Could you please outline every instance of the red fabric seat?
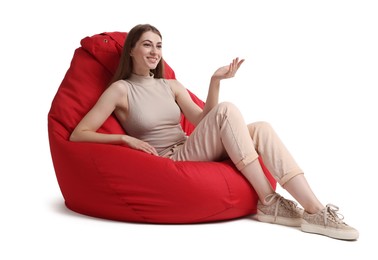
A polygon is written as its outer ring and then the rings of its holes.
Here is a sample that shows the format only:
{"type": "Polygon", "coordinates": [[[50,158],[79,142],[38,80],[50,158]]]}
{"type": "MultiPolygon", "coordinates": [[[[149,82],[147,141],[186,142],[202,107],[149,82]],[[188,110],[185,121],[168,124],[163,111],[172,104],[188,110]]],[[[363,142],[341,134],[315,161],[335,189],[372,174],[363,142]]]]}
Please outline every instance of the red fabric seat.
{"type": "MultiPolygon", "coordinates": [[[[90,216],[121,221],[151,223],[197,223],[224,220],[242,217],[256,212],[257,196],[254,190],[229,160],[220,162],[175,162],[169,159],[153,156],[124,146],[90,143],[69,142],[69,135],[80,120],[95,103],[107,85],[116,68],[127,33],[121,32],[111,32],[94,35],[81,40],[81,46],[76,49],[70,66],[52,102],[48,117],[48,129],[50,149],[55,172],[66,206],[73,211],[90,216]]],[[[125,133],[113,115],[104,124],[99,131],[105,133],[125,133]]],[[[190,134],[194,128],[183,116],[182,123],[184,131],[190,134]]],[[[166,63],[165,78],[175,78],[174,72],[166,63]]],[[[263,168],[273,187],[276,188],[276,182],[264,166],[263,168]]],[[[202,107],[204,103],[188,90],[194,101],[202,107]]]]}

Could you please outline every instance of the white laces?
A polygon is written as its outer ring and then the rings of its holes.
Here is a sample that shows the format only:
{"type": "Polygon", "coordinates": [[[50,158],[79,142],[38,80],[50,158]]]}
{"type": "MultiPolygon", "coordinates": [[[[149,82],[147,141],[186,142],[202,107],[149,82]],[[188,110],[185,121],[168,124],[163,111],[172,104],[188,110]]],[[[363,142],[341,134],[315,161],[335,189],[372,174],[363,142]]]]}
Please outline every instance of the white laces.
{"type": "Polygon", "coordinates": [[[344,216],[337,212],[339,209],[339,207],[332,204],[327,204],[325,210],[324,208],[323,213],[324,225],[327,226],[328,219],[339,224],[344,224],[344,222],[342,221],[344,218],[344,216]]]}
{"type": "Polygon", "coordinates": [[[289,200],[286,199],[279,194],[277,193],[267,195],[264,199],[265,203],[266,203],[269,205],[277,198],[276,202],[275,203],[275,210],[274,218],[275,222],[277,217],[280,203],[282,203],[286,208],[291,209],[296,209],[297,207],[297,203],[293,201],[289,200]]]}

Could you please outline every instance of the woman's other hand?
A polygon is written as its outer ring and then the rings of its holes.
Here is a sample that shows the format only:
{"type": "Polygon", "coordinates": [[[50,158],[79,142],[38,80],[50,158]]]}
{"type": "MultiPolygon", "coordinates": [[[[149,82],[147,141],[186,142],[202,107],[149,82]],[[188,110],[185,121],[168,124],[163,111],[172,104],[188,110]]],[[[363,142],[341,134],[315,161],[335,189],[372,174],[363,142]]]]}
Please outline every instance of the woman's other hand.
{"type": "Polygon", "coordinates": [[[221,67],[215,71],[212,77],[219,80],[226,79],[234,77],[236,73],[244,61],[244,59],[239,60],[239,58],[235,58],[229,65],[221,67]]]}
{"type": "Polygon", "coordinates": [[[132,148],[138,150],[154,155],[158,156],[158,154],[155,148],[149,144],[148,143],[136,138],[126,135],[123,137],[125,144],[132,148]]]}

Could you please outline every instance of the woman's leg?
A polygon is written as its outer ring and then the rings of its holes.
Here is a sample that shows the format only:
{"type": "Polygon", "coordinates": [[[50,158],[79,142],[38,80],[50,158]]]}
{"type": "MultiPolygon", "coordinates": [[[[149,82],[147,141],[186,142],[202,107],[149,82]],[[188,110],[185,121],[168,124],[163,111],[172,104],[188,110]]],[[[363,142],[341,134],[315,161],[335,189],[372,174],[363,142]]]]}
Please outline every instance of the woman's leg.
{"type": "Polygon", "coordinates": [[[324,208],[324,206],[317,198],[310,187],[304,175],[297,175],[297,176],[286,182],[286,184],[282,187],[286,190],[292,195],[305,210],[306,212],[311,213],[315,213],[324,208]]]}
{"type": "Polygon", "coordinates": [[[221,160],[229,157],[255,189],[259,197],[257,220],[261,221],[293,226],[301,226],[302,231],[321,234],[340,239],[358,239],[358,231],[342,222],[336,212],[338,208],[330,204],[325,207],[321,204],[312,191],[301,170],[274,131],[268,123],[262,122],[246,125],[238,109],[230,103],[225,102],[218,105],[201,121],[184,145],[175,150],[171,158],[175,160],[214,161],[221,160]],[[275,193],[265,175],[258,160],[260,155],[265,165],[281,186],[286,189],[305,209],[305,213],[296,207],[296,203],[286,199],[275,193]]]}
{"type": "Polygon", "coordinates": [[[267,202],[263,199],[265,198],[269,195],[273,194],[275,192],[270,183],[266,177],[260,164],[259,160],[254,160],[254,161],[250,163],[241,170],[242,173],[251,184],[254,188],[260,200],[263,204],[267,204],[267,202]]]}
{"type": "MultiPolygon", "coordinates": [[[[259,155],[254,141],[251,137],[251,130],[256,129],[253,133],[261,144],[260,147],[266,150],[265,157],[263,161],[271,156],[278,159],[282,156],[278,153],[282,150],[279,146],[275,149],[267,148],[275,143],[269,142],[264,139],[274,136],[270,133],[266,134],[262,133],[264,124],[261,123],[253,125],[256,127],[247,127],[240,112],[235,106],[228,102],[224,102],[215,107],[197,126],[184,145],[177,149],[171,157],[173,160],[216,161],[229,157],[254,188],[259,197],[258,212],[258,219],[261,221],[293,226],[300,226],[302,219],[302,211],[297,207],[295,203],[287,200],[275,193],[264,173],[258,159],[259,155]]],[[[283,160],[279,165],[275,165],[275,159],[267,160],[271,172],[277,180],[286,179],[281,176],[285,172],[290,172],[290,178],[303,172],[292,162],[287,163],[283,160]],[[288,168],[289,170],[280,170],[279,176],[272,171],[281,167],[288,168]]]]}
{"type": "Polygon", "coordinates": [[[217,161],[229,157],[255,189],[259,197],[260,201],[264,204],[270,204],[264,199],[269,195],[275,193],[264,173],[258,159],[260,154],[264,163],[276,179],[281,185],[295,176],[302,174],[302,170],[298,167],[276,135],[269,124],[262,122],[246,125],[240,112],[232,103],[224,102],[217,105],[200,123],[195,129],[183,146],[176,150],[171,159],[179,161],[217,161]]]}
{"type": "Polygon", "coordinates": [[[230,158],[236,166],[245,176],[254,188],[260,199],[264,199],[267,195],[275,193],[264,173],[258,159],[259,156],[255,149],[247,127],[239,110],[232,104],[227,102],[223,102],[214,107],[195,129],[183,146],[176,150],[171,157],[173,160],[182,161],[188,160],[195,161],[219,161],[228,158],[230,158]]]}
{"type": "Polygon", "coordinates": [[[297,164],[280,139],[271,126],[271,125],[265,122],[256,122],[248,125],[248,129],[256,150],[260,155],[265,164],[268,169],[274,176],[280,185],[292,195],[306,211],[312,213],[316,212],[324,207],[314,194],[307,181],[302,171],[297,164]]]}
{"type": "MultiPolygon", "coordinates": [[[[248,125],[251,138],[254,142],[255,148],[262,158],[268,169],[275,177],[280,184],[285,189],[303,206],[305,210],[302,215],[301,227],[302,231],[319,234],[339,239],[350,240],[356,240],[359,236],[359,232],[342,221],[337,212],[338,207],[328,203],[325,208],[313,192],[304,175],[282,143],[272,128],[269,124],[262,122],[248,125]]],[[[260,219],[267,222],[273,222],[269,215],[267,217],[261,214],[260,219]]],[[[261,205],[261,211],[271,212],[269,208],[261,205]]],[[[245,174],[253,175],[254,168],[245,174]]],[[[296,224],[296,222],[288,222],[291,224],[296,224]]],[[[282,224],[286,223],[284,218],[282,224]]]]}
{"type": "MultiPolygon", "coordinates": [[[[268,142],[264,139],[274,137],[271,133],[267,134],[261,133],[268,129],[268,124],[258,123],[247,126],[239,110],[232,104],[228,102],[224,102],[217,105],[199,124],[183,146],[176,150],[171,157],[174,160],[185,161],[183,160],[202,161],[217,161],[229,157],[254,188],[262,204],[269,205],[276,201],[265,199],[276,192],[273,189],[265,175],[258,159],[259,155],[256,149],[256,142],[250,137],[255,136],[258,141],[267,145],[259,145],[265,151],[263,161],[271,156],[277,158],[281,157],[281,147],[273,149],[266,147],[275,145],[274,142],[268,142]]],[[[303,172],[293,163],[287,163],[283,162],[278,165],[274,165],[275,160],[268,160],[267,166],[273,166],[269,170],[272,172],[281,167],[287,167],[292,177],[303,172]]],[[[278,171],[282,174],[286,171],[278,171]]],[[[278,179],[282,178],[274,176],[278,179]]]]}

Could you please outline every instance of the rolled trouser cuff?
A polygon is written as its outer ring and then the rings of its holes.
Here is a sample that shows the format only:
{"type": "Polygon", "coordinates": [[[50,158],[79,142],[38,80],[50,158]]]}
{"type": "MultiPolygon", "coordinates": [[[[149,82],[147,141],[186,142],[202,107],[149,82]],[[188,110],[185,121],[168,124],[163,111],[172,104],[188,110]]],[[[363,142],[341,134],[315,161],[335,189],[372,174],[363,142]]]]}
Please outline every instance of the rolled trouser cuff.
{"type": "Polygon", "coordinates": [[[277,180],[278,182],[281,186],[282,187],[289,181],[293,178],[297,176],[297,175],[304,174],[302,170],[298,168],[296,169],[295,169],[289,172],[284,175],[283,176],[282,178],[277,180]]]}
{"type": "Polygon", "coordinates": [[[239,162],[235,163],[235,165],[239,171],[243,170],[247,165],[251,163],[257,159],[258,159],[259,156],[256,154],[252,154],[250,155],[245,157],[241,160],[239,162]]]}

